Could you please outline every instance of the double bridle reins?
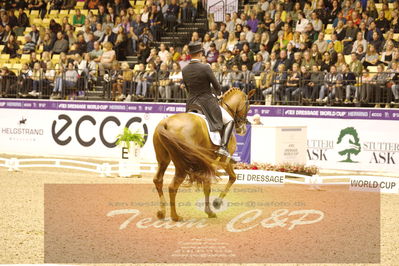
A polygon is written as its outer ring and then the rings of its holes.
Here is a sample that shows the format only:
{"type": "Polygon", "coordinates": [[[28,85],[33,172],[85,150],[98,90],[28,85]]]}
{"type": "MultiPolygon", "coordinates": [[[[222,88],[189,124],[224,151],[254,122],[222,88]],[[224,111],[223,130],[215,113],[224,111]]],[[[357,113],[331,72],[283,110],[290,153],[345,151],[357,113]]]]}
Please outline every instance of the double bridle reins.
{"type": "Polygon", "coordinates": [[[224,97],[220,98],[221,105],[225,105],[230,113],[233,115],[234,122],[236,125],[236,126],[241,124],[244,123],[249,123],[249,122],[246,115],[247,115],[249,104],[249,102],[247,96],[246,97],[245,102],[245,106],[239,110],[234,111],[224,100],[224,97]],[[239,115],[244,109],[246,110],[244,115],[239,115]]]}

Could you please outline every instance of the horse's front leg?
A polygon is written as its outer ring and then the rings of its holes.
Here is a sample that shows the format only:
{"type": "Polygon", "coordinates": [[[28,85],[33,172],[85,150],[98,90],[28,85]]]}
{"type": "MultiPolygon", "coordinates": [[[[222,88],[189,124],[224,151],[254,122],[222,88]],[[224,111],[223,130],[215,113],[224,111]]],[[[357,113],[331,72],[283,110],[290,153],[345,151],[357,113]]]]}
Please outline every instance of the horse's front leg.
{"type": "Polygon", "coordinates": [[[214,200],[213,202],[213,206],[217,209],[219,209],[222,204],[223,200],[224,196],[225,197],[236,180],[236,175],[233,169],[233,165],[230,163],[224,169],[229,176],[229,178],[228,182],[225,187],[225,189],[220,193],[219,197],[214,200]]]}
{"type": "Polygon", "coordinates": [[[216,214],[211,210],[209,200],[211,187],[211,183],[208,181],[203,183],[203,189],[205,197],[205,213],[207,213],[209,219],[210,218],[216,218],[216,214]]]}

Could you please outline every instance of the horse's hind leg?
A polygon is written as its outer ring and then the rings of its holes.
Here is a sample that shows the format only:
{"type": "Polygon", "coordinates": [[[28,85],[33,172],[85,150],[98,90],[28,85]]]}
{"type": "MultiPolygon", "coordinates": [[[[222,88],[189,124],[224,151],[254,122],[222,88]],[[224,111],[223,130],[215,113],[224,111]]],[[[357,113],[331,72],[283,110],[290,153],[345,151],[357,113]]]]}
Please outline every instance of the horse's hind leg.
{"type": "Polygon", "coordinates": [[[171,184],[169,186],[170,205],[171,209],[171,217],[173,221],[180,221],[183,219],[177,214],[176,210],[176,206],[175,201],[177,192],[179,187],[184,180],[186,175],[185,172],[175,165],[176,169],[175,175],[173,179],[171,184]]]}
{"type": "Polygon", "coordinates": [[[227,165],[225,169],[226,173],[229,175],[229,179],[227,184],[226,185],[224,190],[220,193],[219,197],[214,200],[213,202],[213,206],[217,209],[219,209],[222,203],[223,199],[227,194],[231,187],[234,183],[236,180],[236,175],[233,169],[233,165],[231,163],[227,165]]]}
{"type": "MultiPolygon", "coordinates": [[[[160,200],[160,208],[158,212],[157,213],[157,217],[160,219],[164,219],[166,214],[166,203],[165,198],[163,192],[163,180],[164,174],[170,162],[170,158],[168,153],[159,142],[157,145],[155,145],[155,151],[157,156],[158,166],[157,172],[153,180],[153,182],[157,190],[160,200]]],[[[154,143],[156,142],[155,140],[154,143]]]]}
{"type": "Polygon", "coordinates": [[[163,192],[163,177],[166,170],[170,161],[164,161],[158,163],[158,169],[153,181],[157,190],[160,200],[160,208],[157,213],[157,217],[160,219],[164,219],[165,218],[166,210],[166,203],[165,198],[163,192]]]}
{"type": "Polygon", "coordinates": [[[209,200],[210,193],[211,187],[211,183],[208,181],[203,183],[203,189],[205,197],[205,213],[207,213],[209,219],[210,218],[216,218],[216,214],[211,210],[209,200]]]}

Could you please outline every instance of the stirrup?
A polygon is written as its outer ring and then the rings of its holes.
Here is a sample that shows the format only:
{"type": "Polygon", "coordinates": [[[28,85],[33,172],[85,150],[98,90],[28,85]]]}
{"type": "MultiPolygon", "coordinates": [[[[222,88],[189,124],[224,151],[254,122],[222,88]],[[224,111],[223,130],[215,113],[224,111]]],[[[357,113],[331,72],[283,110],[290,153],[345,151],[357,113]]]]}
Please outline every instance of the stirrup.
{"type": "Polygon", "coordinates": [[[231,154],[225,149],[221,147],[219,149],[214,152],[217,153],[219,155],[223,156],[227,158],[231,158],[231,154]]]}

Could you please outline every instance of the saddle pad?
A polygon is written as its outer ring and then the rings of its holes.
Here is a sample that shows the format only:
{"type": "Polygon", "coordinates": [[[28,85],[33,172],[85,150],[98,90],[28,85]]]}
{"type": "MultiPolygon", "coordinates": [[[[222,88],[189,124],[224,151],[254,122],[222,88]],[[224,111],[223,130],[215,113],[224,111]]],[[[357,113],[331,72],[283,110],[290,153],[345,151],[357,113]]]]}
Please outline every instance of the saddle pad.
{"type": "Polygon", "coordinates": [[[215,132],[210,131],[210,128],[207,120],[205,116],[201,114],[193,112],[188,112],[191,114],[193,114],[200,117],[204,119],[207,127],[208,133],[213,144],[219,146],[220,146],[221,140],[221,136],[219,131],[213,131],[215,132]]]}

